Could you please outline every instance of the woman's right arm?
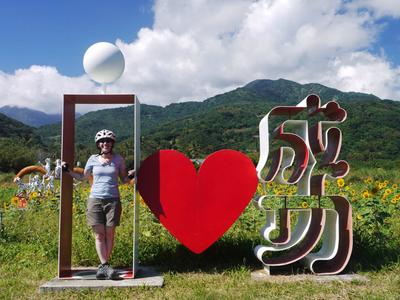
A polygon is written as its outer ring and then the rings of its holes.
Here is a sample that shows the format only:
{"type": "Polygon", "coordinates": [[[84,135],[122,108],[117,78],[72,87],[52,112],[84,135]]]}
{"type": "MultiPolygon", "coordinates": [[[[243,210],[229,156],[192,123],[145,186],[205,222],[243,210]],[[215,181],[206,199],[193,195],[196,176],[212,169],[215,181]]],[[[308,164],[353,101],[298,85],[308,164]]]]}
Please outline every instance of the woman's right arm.
{"type": "Polygon", "coordinates": [[[75,172],[72,170],[70,170],[67,163],[63,161],[61,165],[62,166],[62,170],[67,173],[72,177],[77,180],[82,181],[89,178],[90,174],[90,172],[89,170],[85,170],[83,174],[75,172]]]}

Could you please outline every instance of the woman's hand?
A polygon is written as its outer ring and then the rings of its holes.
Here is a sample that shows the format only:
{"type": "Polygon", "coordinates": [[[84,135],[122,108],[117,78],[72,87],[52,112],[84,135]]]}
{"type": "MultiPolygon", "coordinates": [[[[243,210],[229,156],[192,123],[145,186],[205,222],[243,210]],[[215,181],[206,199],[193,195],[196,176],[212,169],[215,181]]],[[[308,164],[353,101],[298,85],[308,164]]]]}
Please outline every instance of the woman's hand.
{"type": "Polygon", "coordinates": [[[70,171],[69,167],[67,162],[63,161],[62,160],[61,165],[63,171],[69,173],[70,171]]]}
{"type": "Polygon", "coordinates": [[[133,179],[135,176],[135,172],[137,172],[133,169],[131,170],[129,170],[128,173],[127,177],[130,179],[133,179]]]}

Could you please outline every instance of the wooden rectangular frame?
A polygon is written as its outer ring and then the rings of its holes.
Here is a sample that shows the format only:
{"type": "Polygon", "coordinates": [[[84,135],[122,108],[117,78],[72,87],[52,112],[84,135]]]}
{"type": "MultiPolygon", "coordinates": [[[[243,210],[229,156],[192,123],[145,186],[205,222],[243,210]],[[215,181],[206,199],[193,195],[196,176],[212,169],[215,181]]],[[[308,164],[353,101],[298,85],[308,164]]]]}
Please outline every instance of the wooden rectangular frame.
{"type": "MultiPolygon", "coordinates": [[[[120,95],[64,95],[64,99],[62,121],[62,140],[61,159],[73,167],[74,163],[75,125],[75,104],[134,104],[134,168],[138,171],[140,164],[140,103],[135,95],[120,95]]],[[[58,261],[58,278],[70,277],[73,272],[71,265],[72,247],[72,220],[73,180],[71,176],[65,176],[61,174],[61,196],[59,218],[59,238],[58,261]]],[[[139,207],[136,197],[136,178],[135,176],[134,193],[133,247],[132,273],[134,278],[137,270],[138,246],[139,216],[139,207]]]]}

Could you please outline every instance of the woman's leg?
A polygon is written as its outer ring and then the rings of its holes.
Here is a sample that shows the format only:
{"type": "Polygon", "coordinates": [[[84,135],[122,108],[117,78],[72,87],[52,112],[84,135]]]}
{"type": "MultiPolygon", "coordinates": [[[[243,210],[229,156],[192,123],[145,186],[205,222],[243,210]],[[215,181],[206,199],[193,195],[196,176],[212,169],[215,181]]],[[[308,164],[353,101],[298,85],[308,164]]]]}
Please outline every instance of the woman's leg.
{"type": "Polygon", "coordinates": [[[111,255],[114,243],[115,231],[116,227],[114,226],[105,226],[106,237],[107,255],[106,254],[107,261],[108,261],[111,255]]]}
{"type": "Polygon", "coordinates": [[[95,236],[95,244],[97,253],[100,260],[101,264],[105,264],[108,260],[108,253],[106,235],[106,226],[102,225],[93,225],[92,228],[94,232],[95,236]]]}

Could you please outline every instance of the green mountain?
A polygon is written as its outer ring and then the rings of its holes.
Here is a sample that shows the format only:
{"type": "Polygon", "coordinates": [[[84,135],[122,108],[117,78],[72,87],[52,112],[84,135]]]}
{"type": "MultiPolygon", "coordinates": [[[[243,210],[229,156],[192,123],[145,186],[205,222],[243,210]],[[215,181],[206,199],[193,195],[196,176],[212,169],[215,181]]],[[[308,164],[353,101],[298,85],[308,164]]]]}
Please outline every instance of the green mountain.
{"type": "Polygon", "coordinates": [[[36,127],[43,125],[49,124],[56,123],[61,121],[61,114],[54,114],[52,115],[39,111],[23,107],[11,106],[4,106],[0,108],[0,113],[1,113],[11,118],[19,121],[29,126],[36,127]]]}
{"type": "Polygon", "coordinates": [[[301,84],[284,79],[272,80],[262,79],[264,80],[256,80],[251,82],[244,87],[247,90],[252,92],[262,98],[273,100],[280,103],[296,104],[301,99],[312,93],[320,96],[320,98],[326,101],[331,100],[344,101],[367,100],[365,99],[376,100],[381,100],[381,99],[371,94],[351,92],[342,92],[336,89],[330,88],[317,83],[301,84]]]}
{"type": "MultiPolygon", "coordinates": [[[[4,106],[0,108],[0,113],[1,113],[11,118],[19,121],[29,126],[38,127],[44,125],[52,124],[61,122],[62,118],[62,114],[48,114],[44,112],[24,107],[10,106],[4,106]]],[[[77,117],[81,116],[77,112],[77,117]]]]}
{"type": "Polygon", "coordinates": [[[40,136],[36,134],[34,128],[28,126],[5,115],[0,112],[0,171],[7,172],[20,170],[24,166],[37,162],[40,157],[39,153],[46,147],[42,144],[40,136]]]}
{"type": "MultiPolygon", "coordinates": [[[[319,94],[323,104],[333,99],[348,111],[348,119],[340,126],[343,131],[343,146],[340,158],[349,160],[351,165],[375,165],[392,166],[400,161],[399,155],[400,151],[400,102],[380,99],[374,95],[359,93],[347,93],[318,84],[302,84],[282,79],[277,80],[256,80],[242,87],[226,93],[212,97],[202,102],[194,102],[176,103],[163,107],[141,104],[142,159],[159,149],[177,149],[192,158],[200,158],[220,149],[229,148],[245,152],[256,162],[258,154],[258,124],[262,117],[275,105],[294,105],[311,93],[319,94]]],[[[103,127],[116,131],[119,141],[119,150],[127,156],[131,157],[133,120],[133,106],[121,108],[109,109],[89,113],[82,116],[76,121],[76,148],[78,159],[83,161],[88,154],[96,150],[93,141],[94,134],[103,127]]],[[[39,127],[36,131],[43,139],[52,153],[59,153],[61,126],[59,124],[39,127]]]]}
{"type": "Polygon", "coordinates": [[[26,125],[21,122],[9,117],[2,113],[0,113],[0,137],[3,138],[19,138],[24,140],[28,140],[35,136],[34,130],[35,129],[31,127],[26,125]]]}

